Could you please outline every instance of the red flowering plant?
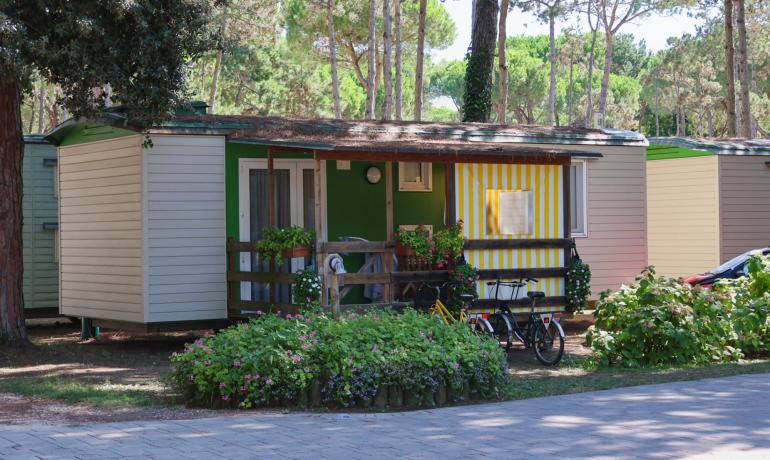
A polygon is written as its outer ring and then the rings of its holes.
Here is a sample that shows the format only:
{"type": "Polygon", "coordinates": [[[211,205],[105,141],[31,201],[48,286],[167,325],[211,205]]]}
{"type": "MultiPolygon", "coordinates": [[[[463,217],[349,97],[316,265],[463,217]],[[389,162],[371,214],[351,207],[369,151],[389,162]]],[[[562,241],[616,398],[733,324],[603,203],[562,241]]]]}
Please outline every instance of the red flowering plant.
{"type": "Polygon", "coordinates": [[[463,235],[462,226],[462,221],[456,225],[437,231],[432,239],[434,249],[433,254],[433,259],[439,269],[449,268],[455,264],[455,261],[463,255],[463,250],[466,241],[463,235]]]}
{"type": "Polygon", "coordinates": [[[459,309],[462,304],[460,298],[461,295],[466,294],[478,295],[477,290],[477,281],[480,279],[478,270],[470,264],[461,264],[449,270],[449,275],[450,295],[449,302],[453,309],[459,309]]]}

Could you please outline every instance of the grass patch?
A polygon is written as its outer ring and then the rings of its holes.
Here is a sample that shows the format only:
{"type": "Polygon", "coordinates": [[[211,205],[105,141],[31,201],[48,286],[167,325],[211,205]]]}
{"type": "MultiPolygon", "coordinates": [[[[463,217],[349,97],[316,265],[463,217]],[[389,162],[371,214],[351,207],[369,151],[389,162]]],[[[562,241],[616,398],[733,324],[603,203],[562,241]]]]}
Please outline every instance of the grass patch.
{"type": "Polygon", "coordinates": [[[505,390],[504,399],[523,399],[610,389],[643,385],[721,377],[743,374],[763,373],[770,372],[770,360],[755,360],[736,363],[716,364],[700,366],[656,368],[592,368],[583,361],[571,360],[560,366],[558,374],[554,375],[531,377],[511,375],[511,382],[505,390]]]}
{"type": "Polygon", "coordinates": [[[73,378],[57,377],[27,378],[9,379],[0,381],[0,391],[29,396],[40,397],[72,403],[86,403],[96,407],[148,407],[167,406],[168,402],[163,396],[163,385],[159,382],[146,382],[140,385],[118,384],[107,381],[90,383],[73,378]]]}

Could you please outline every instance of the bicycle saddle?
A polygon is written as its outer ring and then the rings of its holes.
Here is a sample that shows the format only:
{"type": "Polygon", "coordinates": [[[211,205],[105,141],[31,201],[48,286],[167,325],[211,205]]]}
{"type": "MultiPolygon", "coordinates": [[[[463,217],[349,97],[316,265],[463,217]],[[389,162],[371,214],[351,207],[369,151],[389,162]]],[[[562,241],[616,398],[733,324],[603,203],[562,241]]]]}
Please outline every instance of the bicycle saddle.
{"type": "Polygon", "coordinates": [[[472,301],[476,299],[476,295],[472,294],[460,294],[460,299],[464,301],[472,301]]]}
{"type": "Polygon", "coordinates": [[[527,293],[527,295],[530,299],[539,298],[543,298],[545,297],[545,293],[541,291],[531,291],[527,293]]]}

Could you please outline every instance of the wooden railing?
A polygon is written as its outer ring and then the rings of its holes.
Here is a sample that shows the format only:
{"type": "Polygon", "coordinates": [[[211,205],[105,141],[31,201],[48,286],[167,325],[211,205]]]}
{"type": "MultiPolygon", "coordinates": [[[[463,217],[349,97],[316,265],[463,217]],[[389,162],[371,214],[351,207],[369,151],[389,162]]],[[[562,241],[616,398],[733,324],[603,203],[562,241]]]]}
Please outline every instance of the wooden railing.
{"type": "MultiPolygon", "coordinates": [[[[366,306],[389,305],[396,304],[397,288],[409,283],[442,282],[448,279],[447,270],[399,271],[394,270],[395,241],[347,241],[345,242],[320,242],[316,244],[316,256],[317,266],[321,267],[328,254],[376,254],[382,256],[382,271],[374,273],[360,273],[330,274],[325,277],[322,301],[323,305],[331,308],[334,313],[339,313],[345,285],[350,286],[373,284],[383,284],[383,301],[366,306]]],[[[253,316],[259,310],[265,312],[279,310],[292,313],[297,311],[296,305],[257,301],[241,300],[241,282],[267,283],[272,296],[277,284],[291,284],[294,279],[294,274],[275,271],[275,266],[271,264],[271,270],[266,272],[240,272],[239,255],[244,252],[255,253],[254,242],[240,242],[230,239],[227,244],[228,264],[228,304],[231,317],[253,316]]],[[[465,246],[469,249],[518,249],[541,248],[569,248],[570,240],[565,239],[531,240],[472,240],[465,246]]],[[[563,267],[547,268],[488,269],[478,270],[481,280],[532,278],[565,278],[567,270],[563,267]]],[[[562,297],[548,297],[541,302],[556,306],[566,305],[566,299],[562,297]]],[[[358,306],[345,306],[352,309],[358,306]]]]}

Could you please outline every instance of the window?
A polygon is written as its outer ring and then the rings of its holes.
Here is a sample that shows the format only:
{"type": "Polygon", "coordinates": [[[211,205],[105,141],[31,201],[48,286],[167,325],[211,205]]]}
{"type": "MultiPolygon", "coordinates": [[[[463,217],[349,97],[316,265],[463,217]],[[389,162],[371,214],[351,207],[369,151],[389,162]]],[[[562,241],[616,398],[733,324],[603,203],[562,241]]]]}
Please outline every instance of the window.
{"type": "Polygon", "coordinates": [[[399,191],[424,191],[428,192],[432,191],[432,164],[427,162],[421,163],[409,163],[399,162],[399,191]]]}
{"type": "Polygon", "coordinates": [[[587,236],[586,219],[587,213],[586,190],[586,165],[585,161],[573,161],[570,168],[570,208],[571,232],[572,236],[584,237],[587,236]]]}
{"type": "Polygon", "coordinates": [[[486,235],[530,235],[534,233],[534,193],[530,190],[503,190],[487,189],[486,194],[486,235]]]}

